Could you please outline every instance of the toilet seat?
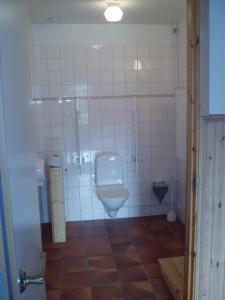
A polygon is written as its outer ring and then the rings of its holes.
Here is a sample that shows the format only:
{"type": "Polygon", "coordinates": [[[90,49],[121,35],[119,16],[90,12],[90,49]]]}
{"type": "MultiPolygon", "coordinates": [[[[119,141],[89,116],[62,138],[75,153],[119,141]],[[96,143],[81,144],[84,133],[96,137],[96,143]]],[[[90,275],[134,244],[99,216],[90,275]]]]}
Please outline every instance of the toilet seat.
{"type": "Polygon", "coordinates": [[[105,186],[101,186],[97,187],[96,192],[99,198],[103,200],[111,200],[126,199],[129,195],[127,188],[126,188],[122,185],[103,185],[105,186]]]}

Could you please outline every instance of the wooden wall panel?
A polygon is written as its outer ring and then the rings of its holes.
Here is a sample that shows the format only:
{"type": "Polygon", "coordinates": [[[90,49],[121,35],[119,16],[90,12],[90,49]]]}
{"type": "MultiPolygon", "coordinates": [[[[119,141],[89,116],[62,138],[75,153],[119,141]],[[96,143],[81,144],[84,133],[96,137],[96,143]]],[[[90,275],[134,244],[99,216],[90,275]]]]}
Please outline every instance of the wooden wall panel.
{"type": "Polygon", "coordinates": [[[198,233],[196,264],[195,299],[221,299],[225,299],[225,119],[208,118],[202,121],[202,125],[200,149],[200,162],[199,169],[201,172],[199,175],[200,182],[199,187],[199,198],[197,218],[197,227],[198,233]]]}
{"type": "Polygon", "coordinates": [[[225,266],[225,122],[217,122],[215,126],[216,126],[215,142],[215,172],[214,176],[213,197],[213,207],[212,240],[212,251],[211,255],[210,286],[210,299],[225,299],[224,289],[225,283],[225,278],[224,274],[225,266]]]}

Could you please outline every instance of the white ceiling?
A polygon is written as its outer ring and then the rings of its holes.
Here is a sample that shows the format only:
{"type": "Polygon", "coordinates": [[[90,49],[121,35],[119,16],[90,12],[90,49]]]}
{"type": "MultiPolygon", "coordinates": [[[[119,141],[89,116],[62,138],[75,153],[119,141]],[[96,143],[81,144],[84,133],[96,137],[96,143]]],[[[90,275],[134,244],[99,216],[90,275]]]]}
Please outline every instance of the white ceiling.
{"type": "MultiPolygon", "coordinates": [[[[35,24],[44,24],[49,23],[48,17],[60,17],[61,23],[68,24],[106,24],[103,13],[107,5],[107,0],[28,0],[29,9],[32,21],[35,24]]],[[[124,12],[124,16],[121,23],[128,24],[171,24],[175,20],[185,16],[186,10],[185,4],[186,0],[120,0],[120,5],[124,12]]]]}

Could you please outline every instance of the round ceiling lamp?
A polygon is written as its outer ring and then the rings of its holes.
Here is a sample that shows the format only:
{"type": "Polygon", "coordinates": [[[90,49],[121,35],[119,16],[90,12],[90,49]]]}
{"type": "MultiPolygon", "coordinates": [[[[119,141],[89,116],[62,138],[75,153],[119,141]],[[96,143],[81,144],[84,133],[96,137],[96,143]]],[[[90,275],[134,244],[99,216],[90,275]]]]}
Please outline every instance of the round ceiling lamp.
{"type": "Polygon", "coordinates": [[[105,19],[109,22],[117,22],[121,21],[121,20],[123,16],[123,12],[120,7],[118,1],[114,1],[116,2],[110,2],[104,13],[105,19]]]}

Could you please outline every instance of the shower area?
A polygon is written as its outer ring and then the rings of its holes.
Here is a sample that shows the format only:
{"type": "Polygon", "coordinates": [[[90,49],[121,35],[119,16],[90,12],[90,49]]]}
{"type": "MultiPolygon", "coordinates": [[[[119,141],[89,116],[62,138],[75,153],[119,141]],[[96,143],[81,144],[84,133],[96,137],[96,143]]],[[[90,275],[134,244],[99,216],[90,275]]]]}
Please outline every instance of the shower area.
{"type": "MultiPolygon", "coordinates": [[[[95,158],[98,153],[104,151],[118,152],[122,159],[124,182],[129,192],[129,198],[123,207],[119,209],[116,218],[124,218],[144,216],[165,215],[171,210],[171,200],[180,219],[184,222],[185,205],[186,134],[186,18],[173,25],[117,25],[118,34],[113,28],[114,35],[109,38],[107,25],[33,25],[33,110],[34,128],[38,157],[46,160],[49,154],[59,154],[63,157],[64,177],[64,190],[66,221],[73,221],[103,219],[109,218],[96,195],[95,170],[95,158]],[[164,197],[157,197],[152,189],[160,184],[166,187],[164,197]],[[98,32],[94,41],[92,36],[94,32],[98,32]],[[86,37],[81,37],[80,32],[86,37]]],[[[42,212],[42,223],[49,222],[49,214],[46,207],[42,212]]],[[[42,198],[43,202],[48,202],[48,192],[42,198]]]]}

